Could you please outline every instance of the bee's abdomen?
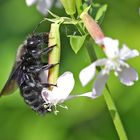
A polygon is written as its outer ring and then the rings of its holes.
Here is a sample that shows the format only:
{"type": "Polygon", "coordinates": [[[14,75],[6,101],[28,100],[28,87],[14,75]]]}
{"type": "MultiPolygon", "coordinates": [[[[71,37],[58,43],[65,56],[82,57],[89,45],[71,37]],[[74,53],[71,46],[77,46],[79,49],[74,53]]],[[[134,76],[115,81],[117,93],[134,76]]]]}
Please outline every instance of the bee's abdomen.
{"type": "Polygon", "coordinates": [[[42,97],[41,96],[41,89],[40,91],[35,89],[35,88],[29,86],[24,83],[23,83],[20,89],[21,91],[21,95],[23,96],[24,100],[32,109],[40,114],[45,114],[47,111],[48,113],[47,108],[44,107],[44,103],[45,103],[42,97]]]}

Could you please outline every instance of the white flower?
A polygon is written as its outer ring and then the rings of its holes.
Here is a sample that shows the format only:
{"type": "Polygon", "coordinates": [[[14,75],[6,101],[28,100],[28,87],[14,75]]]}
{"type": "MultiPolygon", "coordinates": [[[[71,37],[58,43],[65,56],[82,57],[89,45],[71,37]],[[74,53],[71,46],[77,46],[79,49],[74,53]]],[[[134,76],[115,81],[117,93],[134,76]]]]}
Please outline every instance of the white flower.
{"type": "Polygon", "coordinates": [[[37,8],[39,12],[40,11],[43,15],[47,15],[48,12],[47,9],[50,9],[54,3],[58,6],[59,4],[59,2],[57,1],[55,2],[55,0],[26,0],[27,7],[28,6],[32,6],[33,4],[37,4],[37,8]]]}
{"type": "Polygon", "coordinates": [[[83,86],[84,86],[91,80],[92,80],[95,75],[97,66],[103,66],[103,68],[99,74],[97,75],[92,91],[92,98],[96,98],[96,97],[101,95],[102,92],[106,82],[109,76],[111,70],[114,70],[114,74],[119,77],[121,83],[125,85],[130,86],[134,84],[135,83],[133,82],[138,80],[138,75],[136,71],[129,65],[125,62],[128,59],[135,57],[139,55],[139,52],[136,50],[130,50],[125,44],[119,51],[119,42],[118,40],[114,40],[108,37],[106,37],[99,43],[104,46],[104,51],[107,57],[107,58],[100,59],[96,61],[87,67],[82,70],[79,75],[80,80],[83,86]]]}
{"type": "Polygon", "coordinates": [[[55,109],[54,113],[57,114],[57,112],[59,112],[56,108],[57,104],[58,105],[61,107],[68,109],[66,108],[68,107],[60,105],[62,103],[66,100],[72,99],[76,97],[82,96],[86,96],[89,97],[88,93],[83,94],[79,95],[75,95],[71,96],[70,94],[74,87],[75,82],[74,79],[73,74],[70,72],[65,72],[64,74],[60,76],[57,80],[57,84],[56,88],[55,85],[52,90],[50,90],[46,88],[43,89],[41,93],[43,99],[44,99],[46,107],[48,108],[48,111],[51,111],[51,108],[54,107],[55,107],[55,109]]]}

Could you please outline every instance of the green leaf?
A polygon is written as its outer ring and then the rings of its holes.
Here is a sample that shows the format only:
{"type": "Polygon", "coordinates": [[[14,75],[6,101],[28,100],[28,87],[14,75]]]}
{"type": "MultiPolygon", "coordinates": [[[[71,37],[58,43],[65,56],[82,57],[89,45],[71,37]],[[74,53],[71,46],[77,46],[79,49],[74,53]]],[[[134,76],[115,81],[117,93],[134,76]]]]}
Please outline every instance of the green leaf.
{"type": "Polygon", "coordinates": [[[60,0],[65,10],[68,15],[74,15],[76,12],[76,0],[60,0]]]}
{"type": "Polygon", "coordinates": [[[97,21],[101,20],[104,16],[107,9],[107,5],[106,4],[102,6],[98,9],[95,19],[97,21]]]}
{"type": "Polygon", "coordinates": [[[74,52],[77,54],[80,49],[83,45],[87,35],[81,36],[70,35],[67,37],[70,37],[70,44],[74,52]]]}

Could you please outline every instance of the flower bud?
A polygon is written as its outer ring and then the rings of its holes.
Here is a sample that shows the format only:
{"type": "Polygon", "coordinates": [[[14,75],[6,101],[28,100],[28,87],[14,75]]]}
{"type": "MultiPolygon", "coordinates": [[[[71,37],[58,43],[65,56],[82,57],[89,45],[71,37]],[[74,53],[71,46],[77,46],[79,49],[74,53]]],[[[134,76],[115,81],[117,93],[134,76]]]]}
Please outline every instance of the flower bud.
{"type": "Polygon", "coordinates": [[[88,11],[84,11],[80,16],[80,17],[82,20],[87,30],[91,36],[95,41],[98,45],[99,44],[101,43],[103,38],[104,38],[104,35],[101,29],[94,19],[86,12],[88,11]]]}
{"type": "Polygon", "coordinates": [[[75,0],[60,0],[62,4],[63,5],[65,10],[68,15],[74,15],[76,12],[76,4],[75,0]]]}
{"type": "Polygon", "coordinates": [[[59,64],[58,64],[60,61],[60,39],[59,28],[60,24],[54,23],[52,23],[51,26],[51,28],[49,36],[49,47],[50,47],[54,46],[55,47],[53,49],[49,54],[48,60],[48,64],[56,64],[54,67],[49,70],[49,72],[48,83],[53,84],[55,85],[59,74],[59,64]],[[55,46],[53,45],[57,45],[55,46]]]}

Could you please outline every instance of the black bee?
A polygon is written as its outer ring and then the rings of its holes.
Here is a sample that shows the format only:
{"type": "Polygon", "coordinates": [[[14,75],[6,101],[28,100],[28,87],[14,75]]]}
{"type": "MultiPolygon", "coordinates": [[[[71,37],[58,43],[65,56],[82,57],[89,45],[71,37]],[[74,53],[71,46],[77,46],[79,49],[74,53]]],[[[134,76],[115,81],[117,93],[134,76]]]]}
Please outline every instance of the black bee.
{"type": "Polygon", "coordinates": [[[13,89],[14,91],[17,84],[20,89],[20,92],[23,97],[25,101],[32,109],[40,114],[44,114],[49,111],[48,110],[44,104],[45,104],[45,102],[41,95],[41,92],[44,87],[47,88],[54,85],[47,83],[47,75],[43,74],[46,72],[51,68],[55,66],[57,64],[50,64],[46,63],[46,64],[42,62],[42,55],[47,54],[52,50],[55,45],[51,47],[43,47],[47,45],[48,45],[48,40],[49,34],[47,33],[37,33],[39,34],[34,34],[28,37],[25,41],[19,48],[17,52],[15,65],[14,66],[8,80],[7,81],[4,87],[1,92],[0,96],[8,94],[13,92],[13,89]]]}

